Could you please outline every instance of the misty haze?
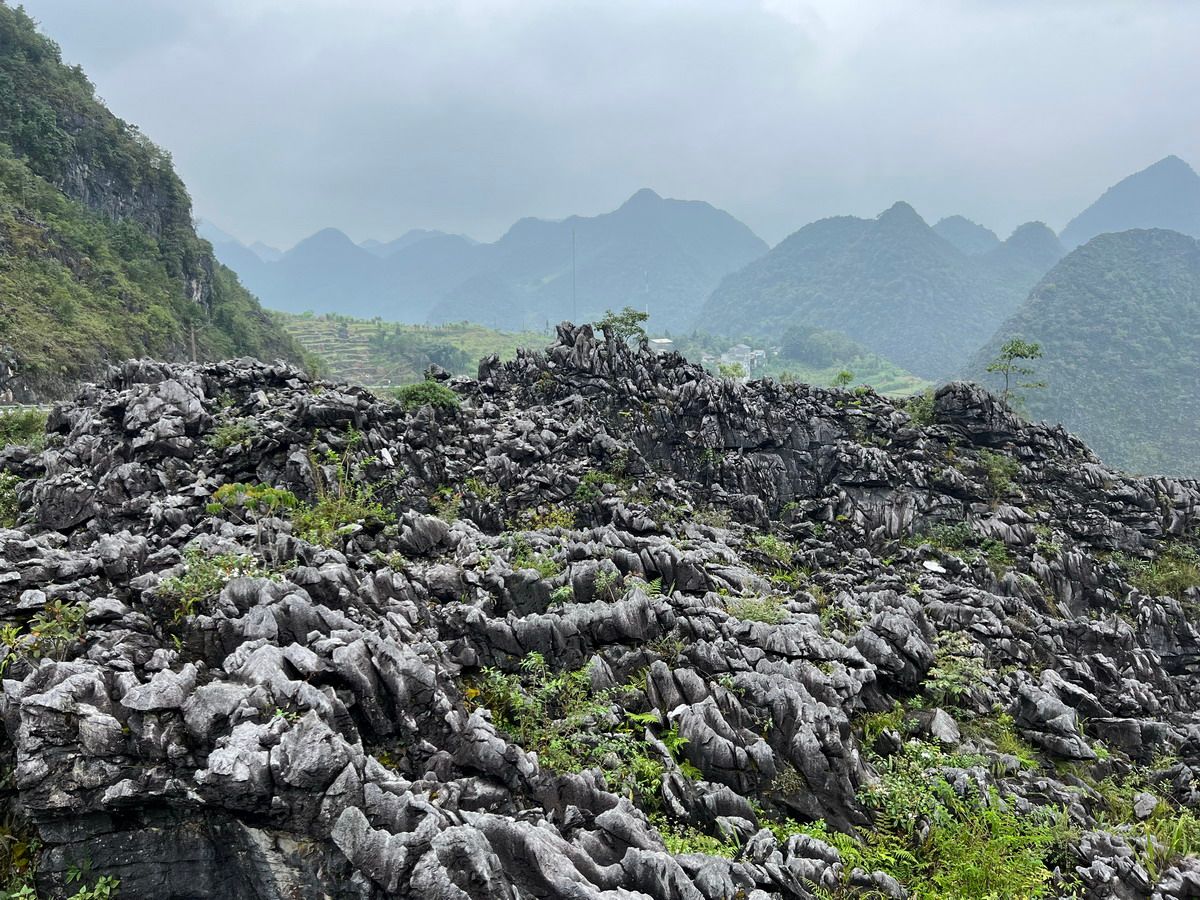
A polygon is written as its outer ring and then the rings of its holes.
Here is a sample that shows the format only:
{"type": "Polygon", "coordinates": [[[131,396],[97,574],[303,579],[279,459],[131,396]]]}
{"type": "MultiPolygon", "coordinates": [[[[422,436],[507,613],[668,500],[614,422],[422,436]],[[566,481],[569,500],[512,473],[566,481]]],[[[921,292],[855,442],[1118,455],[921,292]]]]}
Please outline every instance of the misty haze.
{"type": "Polygon", "coordinates": [[[1199,6],[1185,1],[739,0],[550,3],[545,0],[25,0],[0,0],[0,899],[141,900],[846,900],[1200,897],[1200,178],[1199,6]]]}

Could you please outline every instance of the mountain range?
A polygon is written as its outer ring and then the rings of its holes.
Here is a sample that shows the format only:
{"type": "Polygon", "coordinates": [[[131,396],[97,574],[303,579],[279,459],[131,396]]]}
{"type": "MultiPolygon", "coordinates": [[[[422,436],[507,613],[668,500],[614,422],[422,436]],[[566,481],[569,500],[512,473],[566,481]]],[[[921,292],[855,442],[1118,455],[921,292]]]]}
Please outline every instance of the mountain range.
{"type": "Polygon", "coordinates": [[[34,22],[20,9],[0,4],[0,400],[27,400],[65,396],[80,379],[96,376],[106,364],[141,355],[173,360],[250,355],[301,360],[302,350],[265,313],[230,270],[215,261],[210,247],[194,232],[189,195],[164,152],[102,105],[82,70],[62,64],[58,47],[38,33],[34,22]]]}
{"type": "Polygon", "coordinates": [[[949,216],[929,227],[908,204],[899,203],[873,221],[840,216],[807,225],[770,250],[735,218],[704,203],[667,200],[643,189],[612,213],[554,221],[522,218],[500,240],[482,245],[464,236],[417,228],[387,243],[371,239],[358,244],[336,229],[323,229],[284,253],[264,245],[246,246],[216,229],[206,231],[218,253],[273,308],[330,311],[409,322],[471,320],[499,329],[541,328],[565,318],[584,320],[625,304],[649,310],[654,326],[680,333],[698,326],[730,337],[769,336],[792,324],[839,331],[895,363],[929,378],[957,372],[1067,250],[1097,233],[1151,225],[1200,234],[1200,177],[1178,157],[1169,157],[1117,184],[1071,222],[1058,239],[1043,223],[1028,222],[1003,241],[990,229],[961,215],[949,216]]]}
{"type": "Polygon", "coordinates": [[[928,225],[908,203],[897,203],[874,219],[839,217],[817,221],[797,231],[760,259],[725,278],[707,301],[701,317],[708,327],[731,336],[776,334],[794,324],[838,331],[918,375],[933,378],[955,371],[1020,303],[1041,274],[1060,257],[1062,251],[1056,235],[1039,222],[1022,226],[1006,241],[981,252],[967,253],[928,225]]]}
{"type": "Polygon", "coordinates": [[[607,309],[631,305],[648,311],[653,321],[672,328],[690,327],[700,307],[721,277],[764,253],[768,247],[737,219],[705,202],[666,199],[644,188],[614,211],[593,217],[573,216],[564,220],[521,219],[494,243],[478,243],[465,236],[416,229],[393,241],[356,244],[339,229],[323,229],[271,261],[218,231],[210,232],[215,250],[269,306],[286,311],[334,312],[399,321],[436,323],[469,320],[500,329],[540,328],[564,318],[595,319],[607,309]]]}

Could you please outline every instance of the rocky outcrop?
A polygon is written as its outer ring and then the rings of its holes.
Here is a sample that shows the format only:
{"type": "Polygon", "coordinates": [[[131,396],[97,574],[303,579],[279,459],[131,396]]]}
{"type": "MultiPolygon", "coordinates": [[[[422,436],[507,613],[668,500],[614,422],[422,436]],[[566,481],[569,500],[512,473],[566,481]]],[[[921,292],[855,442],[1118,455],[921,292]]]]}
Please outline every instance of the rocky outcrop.
{"type": "Polygon", "coordinates": [[[1103,896],[1191,897],[1197,861],[1176,854],[1148,872],[1143,837],[1112,825],[1086,775],[1122,777],[1141,765],[1153,800],[1179,809],[1194,804],[1196,631],[1187,612],[1196,590],[1154,597],[1133,587],[1135,564],[1192,545],[1200,487],[1190,482],[1131,478],[1108,470],[1063,430],[1025,423],[987,393],[956,383],[939,391],[929,423],[871,392],[713,379],[696,366],[565,325],[547,351],[482,362],[478,379],[441,379],[462,403],[408,410],[359,388],[315,382],[293,368],[244,360],[195,366],[130,361],[52,412],[44,452],[8,451],[0,462],[22,475],[20,527],[0,532],[0,615],[12,625],[0,711],[13,775],[12,812],[39,836],[38,887],[52,896],[81,861],[120,880],[120,897],[483,898],[807,898],[831,891],[901,898],[906,890],[889,872],[859,869],[827,839],[784,823],[824,822],[830,832],[868,833],[880,814],[872,792],[909,739],[960,750],[943,775],[962,797],[1062,810],[1077,830],[1053,877],[1103,896]],[[268,484],[324,511],[333,526],[321,532],[303,507],[222,503],[223,484],[268,484]],[[1045,765],[1023,766],[986,726],[1002,716],[1045,765]],[[736,850],[712,856],[677,835],[705,833],[736,850]],[[899,701],[915,712],[909,724],[886,718],[899,701]]]}

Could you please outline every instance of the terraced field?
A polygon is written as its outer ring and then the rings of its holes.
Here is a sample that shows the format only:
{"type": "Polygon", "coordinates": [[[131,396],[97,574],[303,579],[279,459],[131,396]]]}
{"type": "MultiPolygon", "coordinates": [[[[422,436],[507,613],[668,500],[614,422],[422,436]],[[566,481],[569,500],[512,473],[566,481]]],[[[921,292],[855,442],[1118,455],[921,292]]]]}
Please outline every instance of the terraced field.
{"type": "Polygon", "coordinates": [[[459,323],[436,326],[415,325],[387,322],[378,319],[364,320],[334,314],[318,315],[294,315],[275,312],[271,313],[305,349],[319,358],[324,367],[323,374],[337,380],[374,387],[396,386],[419,381],[428,367],[433,363],[457,374],[474,374],[480,359],[494,353],[507,360],[513,358],[519,346],[540,347],[551,341],[547,335],[530,332],[512,333],[502,332],[471,323],[459,323]]]}

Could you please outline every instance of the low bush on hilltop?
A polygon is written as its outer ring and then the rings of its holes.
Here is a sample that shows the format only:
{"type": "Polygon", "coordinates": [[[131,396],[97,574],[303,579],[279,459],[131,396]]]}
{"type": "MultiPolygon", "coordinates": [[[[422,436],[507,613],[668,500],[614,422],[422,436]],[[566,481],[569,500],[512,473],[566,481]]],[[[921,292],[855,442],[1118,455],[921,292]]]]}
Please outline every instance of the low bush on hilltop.
{"type": "Polygon", "coordinates": [[[413,384],[404,386],[393,391],[395,398],[408,413],[427,405],[440,409],[451,411],[456,410],[460,407],[461,399],[455,392],[443,384],[432,380],[427,380],[413,384]]]}

